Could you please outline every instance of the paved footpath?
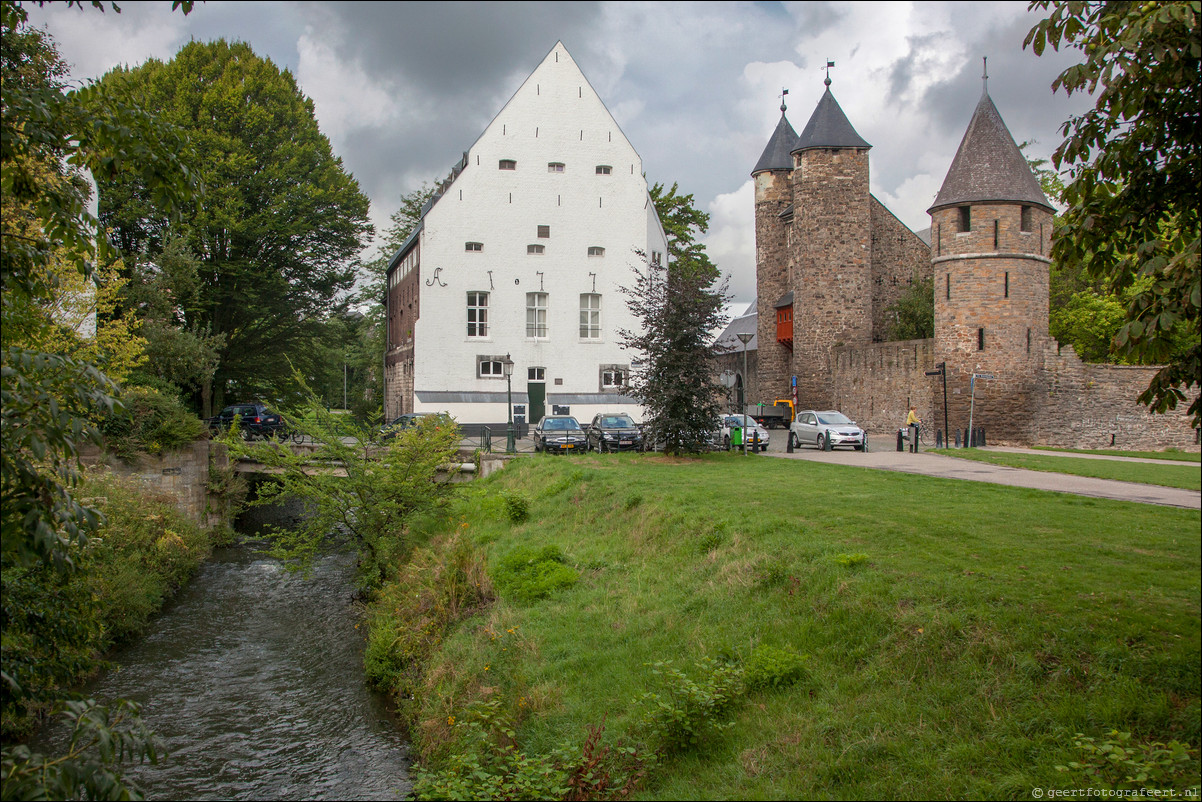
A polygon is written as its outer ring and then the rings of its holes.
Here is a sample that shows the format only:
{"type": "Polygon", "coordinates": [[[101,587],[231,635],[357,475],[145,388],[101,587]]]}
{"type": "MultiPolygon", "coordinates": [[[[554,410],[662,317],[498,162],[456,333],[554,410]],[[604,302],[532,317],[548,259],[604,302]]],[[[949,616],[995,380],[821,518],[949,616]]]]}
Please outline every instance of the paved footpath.
{"type": "MultiPolygon", "coordinates": [[[[1202,494],[1198,491],[1040,471],[1027,470],[928,453],[898,452],[894,449],[864,452],[850,450],[822,452],[812,448],[797,449],[791,454],[772,447],[766,454],[775,457],[806,460],[864,467],[956,479],[985,482],[1081,495],[1202,510],[1202,494]]],[[[1057,456],[1107,458],[1099,455],[1079,455],[1001,447],[981,449],[1057,456]]],[[[1133,458],[1112,458],[1168,464],[1164,461],[1133,458]]],[[[877,437],[875,443],[882,443],[886,438],[877,437]]],[[[1196,463],[1193,470],[1202,470],[1196,463]]]]}

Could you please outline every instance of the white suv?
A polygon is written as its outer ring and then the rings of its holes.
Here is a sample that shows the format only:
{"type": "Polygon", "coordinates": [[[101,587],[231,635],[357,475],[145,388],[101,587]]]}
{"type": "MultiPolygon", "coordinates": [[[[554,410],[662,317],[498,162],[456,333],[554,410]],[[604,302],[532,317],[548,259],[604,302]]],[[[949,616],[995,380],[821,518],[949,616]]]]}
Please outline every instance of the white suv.
{"type": "Polygon", "coordinates": [[[818,411],[806,410],[798,413],[790,428],[790,438],[794,448],[804,445],[814,445],[820,450],[826,449],[829,441],[829,447],[850,446],[860,451],[867,450],[867,434],[847,417],[836,411],[818,411]]]}

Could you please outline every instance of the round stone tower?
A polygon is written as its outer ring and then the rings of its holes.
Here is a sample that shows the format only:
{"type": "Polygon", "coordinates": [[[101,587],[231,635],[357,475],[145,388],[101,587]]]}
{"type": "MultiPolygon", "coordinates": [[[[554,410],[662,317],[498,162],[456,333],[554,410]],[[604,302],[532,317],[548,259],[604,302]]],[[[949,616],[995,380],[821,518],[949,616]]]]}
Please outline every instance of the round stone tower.
{"type": "Polygon", "coordinates": [[[798,383],[798,401],[802,408],[828,409],[833,405],[831,348],[843,345],[866,345],[872,341],[871,216],[869,185],[869,144],[857,134],[831,93],[829,75],[825,81],[827,88],[793,149],[793,276],[794,370],[798,383]]]}
{"type": "MultiPolygon", "coordinates": [[[[754,180],[757,289],[757,385],[763,397],[749,400],[770,403],[776,398],[787,397],[791,381],[792,327],[788,326],[787,333],[779,327],[777,307],[791,291],[792,283],[789,254],[789,224],[793,199],[792,177],[793,163],[791,152],[797,141],[797,135],[785,115],[786,107],[782,100],[780,120],[768,144],[751,174],[754,180]]],[[[792,320],[791,304],[782,316],[792,320]]]]}
{"type": "Polygon", "coordinates": [[[1053,209],[985,89],[933,206],[928,210],[931,217],[936,360],[946,363],[948,388],[948,419],[952,431],[965,429],[985,427],[988,442],[1032,440],[1035,394],[1048,336],[1050,246],[1053,209]]]}

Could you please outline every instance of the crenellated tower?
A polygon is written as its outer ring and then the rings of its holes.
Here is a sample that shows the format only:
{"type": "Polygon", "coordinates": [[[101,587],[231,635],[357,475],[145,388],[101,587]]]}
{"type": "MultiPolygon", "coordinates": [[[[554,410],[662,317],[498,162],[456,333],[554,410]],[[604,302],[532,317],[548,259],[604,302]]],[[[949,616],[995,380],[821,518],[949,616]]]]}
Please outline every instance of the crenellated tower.
{"type": "Polygon", "coordinates": [[[798,384],[797,395],[801,408],[829,409],[833,404],[831,350],[836,346],[872,343],[872,288],[871,284],[872,234],[869,182],[869,144],[857,134],[832,94],[828,74],[825,92],[793,148],[792,271],[794,348],[793,365],[798,384]]]}
{"type": "Polygon", "coordinates": [[[1038,399],[1034,398],[1048,335],[1050,251],[1053,209],[987,92],[987,83],[935,202],[930,209],[934,282],[936,360],[946,362],[949,393],[948,421],[953,430],[968,428],[971,404],[973,424],[1007,440],[1031,440],[1038,399]],[[973,373],[993,376],[977,380],[973,405],[970,380],[973,373]]]}
{"type": "Polygon", "coordinates": [[[758,387],[766,400],[786,396],[791,379],[793,346],[792,305],[792,276],[789,245],[789,229],[793,199],[793,158],[791,154],[798,138],[786,115],[786,106],[782,98],[780,122],[752,172],[755,192],[755,212],[757,296],[758,387]]]}

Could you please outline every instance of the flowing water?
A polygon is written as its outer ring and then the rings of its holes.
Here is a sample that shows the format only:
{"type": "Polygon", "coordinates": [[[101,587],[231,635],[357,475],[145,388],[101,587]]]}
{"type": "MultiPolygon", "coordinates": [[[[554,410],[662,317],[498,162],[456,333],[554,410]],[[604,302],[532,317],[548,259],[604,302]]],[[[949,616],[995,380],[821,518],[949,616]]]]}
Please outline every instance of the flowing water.
{"type": "Polygon", "coordinates": [[[380,697],[366,687],[362,664],[363,635],[351,597],[355,560],[348,554],[330,554],[319,559],[310,578],[286,572],[277,561],[264,557],[252,544],[218,550],[153,624],[149,634],[113,655],[115,667],[88,689],[97,700],[131,699],[143,704],[143,718],[163,742],[167,756],[156,765],[137,765],[126,773],[150,799],[403,799],[409,792],[406,746],[380,697]]]}

